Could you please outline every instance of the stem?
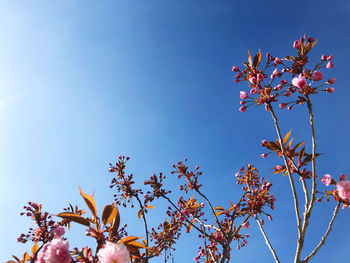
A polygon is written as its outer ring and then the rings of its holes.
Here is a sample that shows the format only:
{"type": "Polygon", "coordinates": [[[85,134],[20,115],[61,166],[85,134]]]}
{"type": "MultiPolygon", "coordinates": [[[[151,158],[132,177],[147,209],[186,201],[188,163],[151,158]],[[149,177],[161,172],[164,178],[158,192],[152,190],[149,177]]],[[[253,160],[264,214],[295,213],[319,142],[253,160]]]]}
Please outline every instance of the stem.
{"type": "Polygon", "coordinates": [[[263,228],[260,221],[259,221],[256,216],[255,218],[259,226],[261,233],[262,231],[262,235],[263,235],[267,245],[269,248],[274,258],[276,263],[280,263],[280,262],[277,256],[275,251],[272,246],[263,228]]]}
{"type": "Polygon", "coordinates": [[[332,229],[332,226],[337,215],[339,211],[340,203],[339,201],[337,204],[337,205],[334,210],[332,218],[324,235],[321,239],[321,240],[317,246],[310,254],[310,255],[305,258],[304,261],[306,263],[313,257],[324,244],[328,236],[332,229]]]}
{"type": "Polygon", "coordinates": [[[298,232],[299,238],[301,235],[301,222],[299,209],[299,205],[295,187],[293,177],[292,179],[290,168],[288,164],[288,163],[284,148],[281,134],[280,129],[278,124],[278,120],[273,110],[272,105],[268,105],[273,119],[280,143],[282,154],[287,171],[291,187],[294,200],[294,207],[296,215],[298,232]]]}
{"type": "MultiPolygon", "coordinates": [[[[136,193],[135,197],[137,200],[139,204],[143,216],[142,216],[144,223],[145,230],[146,234],[146,237],[147,247],[149,247],[149,235],[147,222],[144,210],[144,208],[137,194],[136,193]]],[[[146,248],[145,251],[147,262],[149,257],[148,251],[148,248],[146,248]]]]}
{"type": "Polygon", "coordinates": [[[315,128],[314,123],[314,119],[312,107],[312,104],[308,96],[309,95],[306,95],[306,99],[308,108],[309,115],[309,119],[312,131],[312,188],[311,199],[309,203],[308,209],[305,211],[303,220],[302,231],[302,235],[299,237],[297,250],[296,253],[295,262],[299,261],[301,254],[305,237],[307,228],[309,224],[309,218],[310,218],[314,203],[316,199],[316,147],[315,128]]]}

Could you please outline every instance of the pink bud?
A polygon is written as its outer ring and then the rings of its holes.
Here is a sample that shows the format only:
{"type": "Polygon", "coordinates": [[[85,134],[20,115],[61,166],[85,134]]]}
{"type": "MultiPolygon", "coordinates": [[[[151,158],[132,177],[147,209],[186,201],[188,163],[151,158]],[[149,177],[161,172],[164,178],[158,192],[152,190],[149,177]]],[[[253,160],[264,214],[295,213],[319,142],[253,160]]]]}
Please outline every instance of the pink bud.
{"type": "Polygon", "coordinates": [[[305,88],[306,84],[306,79],[301,73],[298,78],[293,78],[292,82],[293,86],[295,86],[301,89],[305,88]]]}
{"type": "Polygon", "coordinates": [[[300,43],[299,40],[295,40],[297,41],[294,41],[293,46],[293,48],[298,49],[300,47],[300,43]]]}
{"type": "Polygon", "coordinates": [[[275,64],[281,64],[282,62],[280,58],[276,57],[274,61],[275,64]]]}
{"type": "Polygon", "coordinates": [[[326,60],[332,60],[333,59],[333,55],[330,55],[326,57],[326,60]]]}
{"type": "Polygon", "coordinates": [[[249,80],[250,83],[255,84],[257,83],[257,78],[255,77],[250,77],[249,80]]]}
{"type": "Polygon", "coordinates": [[[331,93],[332,93],[336,90],[335,89],[331,87],[327,87],[329,88],[326,88],[326,92],[331,93]]]}
{"type": "Polygon", "coordinates": [[[260,72],[257,76],[258,81],[262,81],[264,79],[264,75],[261,73],[260,72]]]}
{"type": "Polygon", "coordinates": [[[282,81],[281,79],[280,85],[284,85],[288,83],[289,82],[285,79],[283,79],[282,81]]]}
{"type": "Polygon", "coordinates": [[[253,95],[257,93],[257,89],[256,88],[252,88],[250,91],[250,94],[253,95]]]}
{"type": "Polygon", "coordinates": [[[283,170],[283,166],[282,165],[278,165],[274,167],[276,168],[275,169],[278,171],[283,170]]]}
{"type": "Polygon", "coordinates": [[[239,111],[243,112],[246,111],[247,107],[245,106],[242,107],[241,108],[240,106],[239,111]]]}
{"type": "Polygon", "coordinates": [[[286,103],[282,103],[278,105],[280,106],[279,107],[282,109],[283,109],[288,105],[286,103]]]}
{"type": "Polygon", "coordinates": [[[270,221],[272,221],[272,217],[273,216],[269,215],[267,216],[270,221]]]}
{"type": "Polygon", "coordinates": [[[268,154],[264,153],[260,155],[262,156],[261,157],[265,159],[266,159],[267,155],[268,154]]]}
{"type": "Polygon", "coordinates": [[[234,82],[237,83],[240,81],[237,79],[235,79],[234,82]]]}
{"type": "Polygon", "coordinates": [[[249,97],[248,96],[246,92],[242,91],[240,91],[240,97],[241,99],[245,99],[249,97]]]}
{"type": "Polygon", "coordinates": [[[327,56],[326,55],[322,55],[321,58],[321,60],[327,60],[327,56]]]}
{"type": "Polygon", "coordinates": [[[265,109],[266,111],[270,111],[270,107],[266,104],[265,105],[265,109]]]}
{"type": "Polygon", "coordinates": [[[330,78],[332,79],[328,79],[327,83],[330,84],[332,84],[336,82],[336,78],[330,78]]]}
{"type": "Polygon", "coordinates": [[[263,142],[261,144],[262,146],[268,143],[269,142],[265,139],[261,141],[263,142]]]}
{"type": "Polygon", "coordinates": [[[246,102],[247,101],[240,101],[240,105],[244,105],[246,102]]]}
{"type": "Polygon", "coordinates": [[[334,67],[333,63],[330,61],[329,61],[326,66],[326,68],[330,68],[329,69],[334,67]]]}
{"type": "Polygon", "coordinates": [[[326,184],[324,185],[329,186],[331,183],[332,178],[331,175],[327,174],[323,176],[321,180],[323,184],[326,184]]]}
{"type": "Polygon", "coordinates": [[[323,76],[321,72],[319,71],[315,71],[312,76],[313,80],[315,81],[319,81],[323,79],[323,76]]]}
{"type": "Polygon", "coordinates": [[[241,225],[244,227],[248,229],[249,229],[250,225],[249,222],[250,221],[246,222],[243,224],[241,225]]]}
{"type": "Polygon", "coordinates": [[[340,181],[345,181],[346,179],[346,175],[345,174],[341,174],[339,178],[340,181]]]}
{"type": "Polygon", "coordinates": [[[280,85],[276,85],[278,86],[274,87],[275,88],[273,89],[277,91],[282,89],[282,86],[280,85]]]}
{"type": "Polygon", "coordinates": [[[238,72],[239,70],[239,68],[237,66],[233,66],[232,71],[234,72],[238,72]]]}
{"type": "Polygon", "coordinates": [[[108,171],[112,173],[113,172],[115,171],[114,168],[111,167],[111,169],[110,167],[108,171]]]}
{"type": "Polygon", "coordinates": [[[314,43],[314,38],[310,37],[308,37],[308,42],[312,43],[313,41],[314,43]]]}

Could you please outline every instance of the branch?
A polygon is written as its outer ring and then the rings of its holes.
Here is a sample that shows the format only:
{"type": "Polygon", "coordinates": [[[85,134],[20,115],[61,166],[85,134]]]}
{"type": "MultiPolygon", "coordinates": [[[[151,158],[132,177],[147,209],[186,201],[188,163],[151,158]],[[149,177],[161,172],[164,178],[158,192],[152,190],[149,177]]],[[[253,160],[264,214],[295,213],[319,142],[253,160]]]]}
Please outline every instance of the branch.
{"type": "Polygon", "coordinates": [[[311,252],[309,256],[307,256],[304,260],[304,262],[308,262],[318,251],[324,244],[328,236],[332,229],[332,226],[337,215],[339,211],[340,203],[339,201],[337,204],[337,205],[334,210],[332,218],[328,226],[327,230],[324,235],[321,239],[321,240],[315,249],[311,252]]]}
{"type": "Polygon", "coordinates": [[[259,226],[261,233],[262,231],[262,235],[263,235],[267,245],[269,248],[274,258],[276,263],[280,263],[280,262],[277,256],[275,251],[272,246],[263,228],[260,221],[259,221],[256,216],[255,218],[259,226]]]}
{"type": "Polygon", "coordinates": [[[301,222],[299,209],[299,205],[295,187],[293,177],[292,179],[290,168],[288,164],[287,158],[284,150],[282,138],[277,118],[275,114],[271,105],[268,105],[273,119],[280,143],[282,154],[287,171],[291,187],[294,200],[294,206],[296,215],[298,232],[299,238],[301,235],[301,222]]]}

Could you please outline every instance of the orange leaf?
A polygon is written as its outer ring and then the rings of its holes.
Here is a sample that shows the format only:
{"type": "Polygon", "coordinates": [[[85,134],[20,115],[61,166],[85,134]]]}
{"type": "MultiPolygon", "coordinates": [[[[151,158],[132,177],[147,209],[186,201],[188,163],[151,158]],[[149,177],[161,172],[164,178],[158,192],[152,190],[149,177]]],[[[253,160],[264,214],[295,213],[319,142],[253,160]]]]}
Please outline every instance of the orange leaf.
{"type": "Polygon", "coordinates": [[[90,210],[95,218],[97,217],[97,213],[96,204],[95,200],[93,199],[93,195],[88,195],[84,193],[83,192],[81,188],[79,186],[80,194],[83,198],[90,210]]]}
{"type": "Polygon", "coordinates": [[[113,221],[119,212],[117,207],[113,204],[109,205],[106,205],[104,209],[102,214],[102,218],[103,224],[113,223],[113,221]]]}
{"type": "Polygon", "coordinates": [[[152,209],[156,208],[152,205],[145,205],[146,208],[152,209]]]}
{"type": "Polygon", "coordinates": [[[291,133],[291,129],[285,136],[283,140],[283,145],[285,145],[289,138],[291,133]]]}
{"type": "Polygon", "coordinates": [[[139,220],[142,218],[143,215],[142,212],[141,208],[138,212],[138,216],[139,220]]]}
{"type": "Polygon", "coordinates": [[[128,244],[130,242],[134,241],[138,239],[140,239],[140,237],[132,236],[127,236],[129,237],[125,237],[119,241],[118,242],[117,244],[125,243],[128,244]]]}
{"type": "Polygon", "coordinates": [[[90,225],[90,221],[86,218],[80,216],[80,215],[68,212],[64,212],[57,215],[56,216],[81,224],[89,227],[90,225]]]}
{"type": "Polygon", "coordinates": [[[33,256],[34,256],[36,252],[37,252],[39,248],[37,243],[34,243],[34,244],[31,249],[32,255],[33,256]]]}

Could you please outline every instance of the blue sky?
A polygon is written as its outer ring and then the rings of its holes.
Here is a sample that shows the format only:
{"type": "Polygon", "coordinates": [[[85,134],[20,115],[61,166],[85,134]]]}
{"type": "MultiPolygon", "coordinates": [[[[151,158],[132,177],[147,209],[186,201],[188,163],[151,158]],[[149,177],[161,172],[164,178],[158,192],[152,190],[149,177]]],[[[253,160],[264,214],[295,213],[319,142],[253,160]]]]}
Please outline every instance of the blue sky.
{"type": "MultiPolygon", "coordinates": [[[[275,220],[265,226],[282,262],[289,262],[294,253],[296,231],[287,179],[271,174],[270,168],[277,163],[275,158],[261,159],[260,139],[275,139],[271,118],[264,110],[253,108],[243,114],[238,111],[240,86],[233,85],[232,66],[245,61],[248,50],[255,52],[259,49],[280,57],[291,54],[293,41],[305,33],[320,40],[312,53],[317,59],[324,53],[335,54],[335,69],[328,75],[337,78],[336,93],[319,95],[314,98],[319,152],[325,153],[319,158],[318,175],[329,173],[337,177],[341,172],[350,175],[349,160],[350,140],[348,136],[350,108],[348,102],[350,93],[347,84],[350,38],[348,34],[350,5],[348,1],[190,1],[76,1],[14,1],[3,3],[0,12],[0,162],[0,201],[2,234],[0,238],[0,262],[7,260],[11,254],[19,254],[29,247],[16,243],[16,238],[32,224],[28,219],[19,216],[23,205],[30,200],[43,203],[45,209],[52,213],[57,213],[70,202],[83,206],[78,190],[79,184],[85,192],[94,192],[100,210],[111,201],[113,193],[109,189],[108,163],[115,161],[119,154],[131,156],[128,169],[141,181],[160,171],[168,173],[172,164],[187,157],[193,166],[200,165],[204,175],[202,180],[209,197],[217,204],[238,199],[241,193],[234,181],[234,173],[245,163],[254,163],[264,176],[274,182],[273,190],[277,198],[276,210],[271,214],[275,220]]],[[[349,211],[341,211],[326,245],[315,258],[314,262],[342,262],[344,256],[349,257],[349,211]]],[[[234,249],[232,261],[239,262],[272,262],[272,257],[253,221],[248,246],[237,253],[234,249]]],[[[279,112],[283,134],[292,128],[297,140],[310,140],[308,122],[303,107],[290,112],[279,112]]],[[[318,204],[315,209],[305,251],[309,253],[325,230],[334,202],[318,204]]],[[[196,252],[192,237],[184,236],[175,255],[175,262],[191,262],[196,252]]],[[[129,224],[129,234],[140,235],[143,226],[134,219],[136,211],[122,210],[122,221],[129,224]]],[[[77,226],[67,235],[72,247],[90,241],[84,234],[84,228],[77,226]]],[[[153,210],[153,219],[163,216],[160,210],[153,210]]],[[[169,179],[169,186],[175,185],[177,180],[169,179]]]]}

